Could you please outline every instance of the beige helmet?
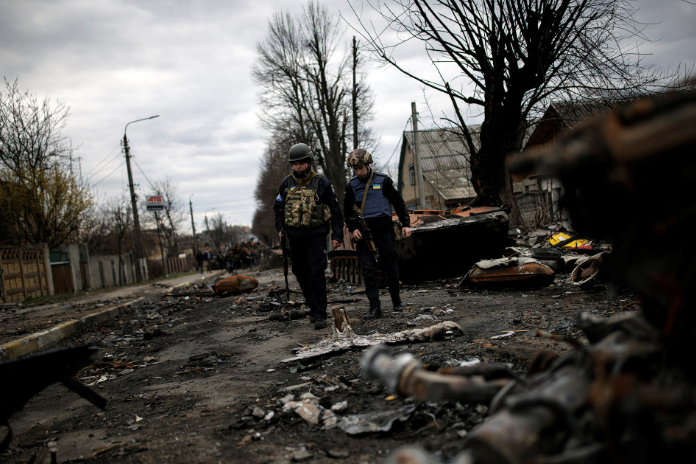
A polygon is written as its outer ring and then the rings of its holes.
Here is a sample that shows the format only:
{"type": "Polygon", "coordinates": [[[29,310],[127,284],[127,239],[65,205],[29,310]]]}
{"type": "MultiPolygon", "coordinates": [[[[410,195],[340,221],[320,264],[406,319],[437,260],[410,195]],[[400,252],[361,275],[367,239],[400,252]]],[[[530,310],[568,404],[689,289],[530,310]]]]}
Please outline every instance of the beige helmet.
{"type": "Polygon", "coordinates": [[[372,155],[364,149],[355,149],[348,155],[347,160],[347,167],[352,168],[358,166],[371,164],[373,162],[372,155]]]}

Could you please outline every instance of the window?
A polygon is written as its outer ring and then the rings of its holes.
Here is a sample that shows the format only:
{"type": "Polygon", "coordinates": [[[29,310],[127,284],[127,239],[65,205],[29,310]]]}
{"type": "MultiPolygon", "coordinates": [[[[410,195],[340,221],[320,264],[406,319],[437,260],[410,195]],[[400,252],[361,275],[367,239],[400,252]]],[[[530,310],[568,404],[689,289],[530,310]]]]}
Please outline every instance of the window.
{"type": "Polygon", "coordinates": [[[410,185],[412,186],[415,185],[415,180],[416,176],[415,175],[415,171],[414,164],[410,164],[408,167],[410,181],[410,185]]]}

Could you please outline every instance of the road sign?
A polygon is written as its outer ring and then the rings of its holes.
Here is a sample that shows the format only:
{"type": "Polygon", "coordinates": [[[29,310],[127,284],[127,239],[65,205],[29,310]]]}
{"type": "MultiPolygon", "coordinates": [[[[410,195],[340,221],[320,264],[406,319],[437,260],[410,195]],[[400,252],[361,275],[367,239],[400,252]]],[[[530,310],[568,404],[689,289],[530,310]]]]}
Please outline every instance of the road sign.
{"type": "Polygon", "coordinates": [[[153,196],[146,196],[146,206],[148,211],[160,211],[164,210],[164,201],[163,196],[157,195],[153,196]]]}

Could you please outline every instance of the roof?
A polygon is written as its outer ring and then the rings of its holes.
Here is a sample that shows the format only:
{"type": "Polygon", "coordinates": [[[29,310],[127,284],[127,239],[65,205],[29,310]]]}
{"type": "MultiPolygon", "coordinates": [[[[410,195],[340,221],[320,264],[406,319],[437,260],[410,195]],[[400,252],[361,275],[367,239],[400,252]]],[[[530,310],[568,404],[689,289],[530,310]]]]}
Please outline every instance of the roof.
{"type": "Polygon", "coordinates": [[[533,131],[524,145],[525,148],[533,145],[546,143],[554,139],[559,133],[568,128],[572,128],[582,121],[601,114],[611,110],[619,110],[633,103],[635,99],[628,99],[597,100],[593,100],[569,102],[552,102],[547,109],[542,117],[535,126],[533,131]]]}
{"type": "MultiPolygon", "coordinates": [[[[469,150],[463,138],[458,134],[449,129],[418,130],[418,144],[423,174],[426,179],[440,194],[444,200],[451,200],[469,198],[476,196],[474,189],[470,182],[471,174],[469,164],[469,150]]],[[[398,176],[398,187],[401,192],[404,186],[403,171],[403,166],[407,145],[413,145],[413,131],[404,131],[399,163],[398,176]]],[[[480,144],[479,133],[481,125],[473,125],[468,127],[471,133],[474,145],[478,148],[480,144]]]]}

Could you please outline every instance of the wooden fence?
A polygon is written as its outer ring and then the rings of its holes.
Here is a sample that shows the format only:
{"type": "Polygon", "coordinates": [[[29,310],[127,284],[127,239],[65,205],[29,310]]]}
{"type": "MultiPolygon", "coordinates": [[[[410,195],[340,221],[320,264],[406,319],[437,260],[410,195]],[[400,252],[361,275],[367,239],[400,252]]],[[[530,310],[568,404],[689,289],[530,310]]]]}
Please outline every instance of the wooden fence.
{"type": "Polygon", "coordinates": [[[47,248],[44,244],[35,246],[15,247],[0,247],[0,297],[4,303],[21,302],[28,298],[49,294],[50,290],[47,263],[47,248]]]}

